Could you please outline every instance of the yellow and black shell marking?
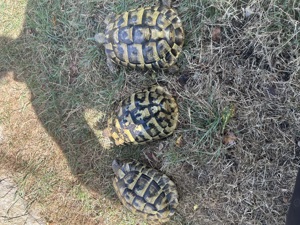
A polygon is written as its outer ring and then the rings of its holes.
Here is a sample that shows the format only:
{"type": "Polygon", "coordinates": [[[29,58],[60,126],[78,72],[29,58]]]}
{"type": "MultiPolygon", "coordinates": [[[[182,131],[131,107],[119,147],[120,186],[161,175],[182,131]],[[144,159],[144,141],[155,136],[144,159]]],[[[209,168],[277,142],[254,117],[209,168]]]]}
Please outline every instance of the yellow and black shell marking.
{"type": "Polygon", "coordinates": [[[125,12],[122,14],[109,21],[105,31],[105,39],[104,44],[107,57],[114,61],[115,63],[136,68],[160,69],[169,67],[175,63],[182,49],[184,38],[184,33],[181,21],[174,9],[162,5],[158,6],[140,8],[125,12]]]}
{"type": "Polygon", "coordinates": [[[116,112],[108,121],[108,126],[106,129],[106,133],[112,138],[115,145],[130,144],[138,144],[160,139],[170,136],[176,128],[178,120],[178,106],[174,97],[162,87],[156,85],[135,93],[121,102],[116,112]]]}
{"type": "Polygon", "coordinates": [[[113,186],[119,198],[125,207],[134,213],[141,216],[146,219],[162,222],[168,221],[169,217],[173,215],[178,204],[178,194],[175,183],[164,174],[152,168],[150,168],[141,163],[134,161],[133,162],[121,163],[115,159],[112,165],[115,176],[113,180],[113,186]]]}

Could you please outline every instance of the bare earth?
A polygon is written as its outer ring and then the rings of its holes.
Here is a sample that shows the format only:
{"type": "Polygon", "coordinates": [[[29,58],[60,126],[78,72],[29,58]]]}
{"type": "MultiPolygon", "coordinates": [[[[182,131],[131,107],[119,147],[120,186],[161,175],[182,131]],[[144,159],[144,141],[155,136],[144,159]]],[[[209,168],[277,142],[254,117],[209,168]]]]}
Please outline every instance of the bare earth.
{"type": "MultiPolygon", "coordinates": [[[[29,106],[28,111],[23,107],[27,105],[29,99],[28,90],[24,84],[17,82],[12,79],[12,74],[7,74],[0,84],[1,90],[3,91],[8,95],[0,95],[0,102],[1,106],[0,111],[1,116],[7,116],[7,123],[0,124],[0,152],[4,153],[5,152],[7,156],[11,154],[11,156],[18,151],[19,157],[24,153],[19,147],[15,148],[9,148],[14,140],[18,140],[24,147],[29,144],[25,136],[31,138],[30,132],[24,132],[27,126],[23,124],[23,125],[17,123],[18,119],[16,118],[20,118],[32,124],[35,120],[35,115],[33,110],[29,106]],[[15,130],[15,133],[10,131],[15,130]]],[[[23,190],[19,188],[17,184],[13,179],[22,175],[12,170],[8,164],[6,170],[2,168],[0,171],[0,225],[23,225],[28,224],[32,225],[45,224],[47,223],[41,217],[37,209],[33,207],[31,203],[25,199],[23,190]],[[13,171],[17,174],[12,174],[13,171]]],[[[1,156],[0,160],[5,162],[1,156]]],[[[35,127],[37,131],[40,128],[35,127]]]]}
{"type": "Polygon", "coordinates": [[[27,201],[22,198],[18,192],[18,188],[16,184],[11,177],[6,171],[0,171],[0,224],[3,225],[42,225],[47,223],[39,216],[38,212],[31,210],[29,205],[27,201]]]}

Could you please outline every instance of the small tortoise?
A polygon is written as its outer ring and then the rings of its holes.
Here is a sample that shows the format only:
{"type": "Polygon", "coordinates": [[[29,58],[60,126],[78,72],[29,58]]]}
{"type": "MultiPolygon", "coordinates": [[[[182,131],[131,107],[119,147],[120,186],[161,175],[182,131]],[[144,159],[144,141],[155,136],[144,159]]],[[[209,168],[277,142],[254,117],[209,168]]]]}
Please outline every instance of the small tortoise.
{"type": "Polygon", "coordinates": [[[174,72],[178,70],[178,68],[175,64],[180,53],[181,52],[184,40],[184,33],[181,21],[176,11],[171,6],[172,0],[160,0],[160,5],[158,6],[138,8],[123,13],[119,15],[110,14],[105,20],[106,28],[104,33],[95,34],[95,41],[99,44],[104,44],[105,50],[107,57],[107,65],[112,72],[116,71],[115,64],[120,64],[125,66],[129,66],[133,68],[162,69],[169,69],[170,72],[174,72]]]}
{"type": "Polygon", "coordinates": [[[104,143],[104,147],[109,148],[112,143],[111,139],[115,145],[131,144],[139,144],[164,138],[170,136],[176,128],[178,120],[178,106],[174,97],[162,87],[157,85],[155,85],[131,95],[131,96],[120,102],[119,106],[113,115],[108,120],[108,127],[103,131],[104,143]]]}
{"type": "Polygon", "coordinates": [[[111,165],[116,176],[113,180],[113,186],[119,198],[125,207],[134,213],[143,217],[143,218],[159,222],[165,222],[169,220],[169,217],[173,215],[178,204],[178,193],[175,184],[164,174],[152,168],[147,167],[141,163],[134,161],[132,162],[122,163],[115,159],[111,165]]]}

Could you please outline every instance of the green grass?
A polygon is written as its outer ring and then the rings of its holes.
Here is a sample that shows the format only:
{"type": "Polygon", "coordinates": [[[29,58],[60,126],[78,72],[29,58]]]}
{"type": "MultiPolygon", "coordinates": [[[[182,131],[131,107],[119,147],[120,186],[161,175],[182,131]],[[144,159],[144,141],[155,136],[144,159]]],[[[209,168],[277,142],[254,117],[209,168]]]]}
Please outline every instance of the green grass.
{"type": "MultiPolygon", "coordinates": [[[[283,224],[291,193],[300,151],[295,142],[299,137],[300,118],[299,97],[300,64],[299,47],[299,4],[297,0],[281,1],[277,0],[259,1],[195,1],[189,0],[175,1],[175,5],[183,22],[186,35],[183,51],[178,61],[180,68],[179,74],[171,75],[165,72],[155,74],[141,71],[122,68],[115,75],[109,72],[103,47],[98,46],[90,39],[97,33],[105,29],[103,21],[110,12],[118,13],[143,5],[154,5],[153,1],[75,1],[67,0],[62,1],[28,0],[22,34],[14,40],[7,37],[13,38],[22,23],[22,15],[13,17],[11,13],[4,14],[0,28],[0,47],[0,72],[14,71],[14,80],[25,83],[30,91],[30,103],[44,130],[60,148],[56,151],[49,142],[40,138],[39,134],[29,135],[28,142],[36,153],[32,155],[27,151],[23,160],[14,158],[23,146],[17,139],[7,144],[9,151],[0,150],[1,167],[7,167],[19,172],[16,178],[23,195],[42,209],[42,215],[50,222],[62,224],[141,224],[145,223],[122,208],[112,188],[111,181],[112,176],[111,163],[114,158],[141,160],[170,175],[178,187],[180,196],[178,211],[170,224],[283,224]],[[162,141],[140,146],[127,146],[104,151],[85,118],[85,111],[96,108],[104,115],[100,122],[103,127],[107,117],[120,101],[135,91],[157,82],[162,83],[176,96],[180,110],[179,125],[174,135],[162,141]],[[237,138],[233,146],[224,143],[224,139],[231,131],[237,138]],[[216,28],[220,28],[220,41],[213,41],[212,36],[216,28]],[[248,6],[254,12],[246,18],[243,11],[248,6]],[[151,152],[158,159],[150,161],[148,156],[151,152]],[[180,145],[175,144],[180,136],[183,140],[180,145]],[[13,18],[11,25],[5,22],[13,18]],[[58,205],[62,209],[57,212],[58,205]]],[[[15,111],[10,111],[10,100],[0,107],[9,111],[0,116],[1,126],[8,127],[16,121],[26,127],[23,117],[29,109],[24,96],[20,95],[18,102],[24,99],[22,115],[13,118],[15,111]]],[[[8,9],[7,2],[0,4],[0,14],[8,9]]],[[[5,87],[9,84],[2,74],[0,86],[5,87]]],[[[28,133],[36,128],[28,127],[28,133]]],[[[19,8],[27,3],[23,0],[19,8]]]]}

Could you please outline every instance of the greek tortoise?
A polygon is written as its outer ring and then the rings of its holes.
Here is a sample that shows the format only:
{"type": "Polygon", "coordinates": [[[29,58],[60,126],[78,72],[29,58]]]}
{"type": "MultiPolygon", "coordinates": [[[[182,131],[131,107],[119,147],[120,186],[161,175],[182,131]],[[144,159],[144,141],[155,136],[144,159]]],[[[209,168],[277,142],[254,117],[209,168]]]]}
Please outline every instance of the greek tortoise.
{"type": "Polygon", "coordinates": [[[173,215],[178,204],[178,193],[175,184],[164,174],[152,168],[150,168],[136,161],[122,163],[117,160],[113,160],[112,167],[116,177],[113,180],[113,185],[118,197],[126,208],[127,208],[132,212],[146,219],[158,222],[165,222],[169,220],[169,217],[173,215]]]}
{"type": "Polygon", "coordinates": [[[157,6],[137,8],[123,13],[119,15],[109,14],[105,20],[106,27],[105,32],[96,34],[94,40],[99,44],[104,44],[108,67],[114,73],[116,70],[115,64],[132,67],[132,68],[151,69],[155,70],[168,68],[170,72],[175,72],[179,69],[175,64],[180,53],[184,42],[184,32],[181,21],[176,11],[171,6],[172,0],[160,0],[160,4],[157,6]]]}
{"type": "Polygon", "coordinates": [[[118,107],[108,120],[106,129],[102,133],[104,138],[103,145],[106,149],[116,145],[140,144],[156,140],[162,139],[171,135],[177,126],[178,118],[178,106],[174,97],[166,90],[161,86],[155,85],[150,87],[132,94],[132,95],[121,101],[118,107]]]}

